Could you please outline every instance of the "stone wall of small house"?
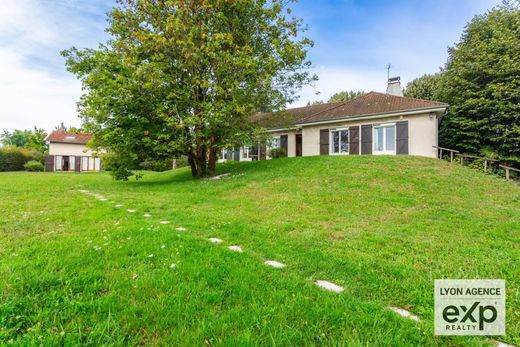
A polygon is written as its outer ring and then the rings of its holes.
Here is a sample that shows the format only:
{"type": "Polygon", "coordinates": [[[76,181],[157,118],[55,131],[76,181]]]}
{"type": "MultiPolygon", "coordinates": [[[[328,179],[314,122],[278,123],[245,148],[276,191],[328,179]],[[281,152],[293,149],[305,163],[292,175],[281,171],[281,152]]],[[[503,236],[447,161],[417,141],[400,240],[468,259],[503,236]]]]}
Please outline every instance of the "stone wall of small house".
{"type": "Polygon", "coordinates": [[[351,126],[359,126],[367,124],[379,124],[392,123],[405,120],[408,121],[409,153],[411,155],[430,157],[436,157],[436,150],[432,147],[437,145],[438,131],[437,124],[438,120],[436,115],[430,118],[429,113],[423,114],[396,116],[392,117],[375,119],[369,119],[346,122],[342,122],[326,124],[306,126],[302,126],[302,148],[303,156],[311,156],[320,154],[320,129],[328,129],[343,128],[351,126]]]}
{"type": "Polygon", "coordinates": [[[49,155],[75,156],[92,156],[92,152],[87,149],[86,145],[79,144],[59,143],[49,143],[49,155]]]}

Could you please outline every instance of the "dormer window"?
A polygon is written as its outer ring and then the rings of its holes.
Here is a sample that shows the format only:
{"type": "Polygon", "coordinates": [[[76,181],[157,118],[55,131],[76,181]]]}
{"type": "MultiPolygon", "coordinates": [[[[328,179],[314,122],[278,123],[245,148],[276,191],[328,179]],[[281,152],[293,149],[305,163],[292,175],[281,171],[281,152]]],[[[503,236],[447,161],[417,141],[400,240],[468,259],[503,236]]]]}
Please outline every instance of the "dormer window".
{"type": "Polygon", "coordinates": [[[65,139],[70,140],[75,140],[76,138],[76,136],[69,136],[71,135],[65,137],[67,138],[65,139]]]}

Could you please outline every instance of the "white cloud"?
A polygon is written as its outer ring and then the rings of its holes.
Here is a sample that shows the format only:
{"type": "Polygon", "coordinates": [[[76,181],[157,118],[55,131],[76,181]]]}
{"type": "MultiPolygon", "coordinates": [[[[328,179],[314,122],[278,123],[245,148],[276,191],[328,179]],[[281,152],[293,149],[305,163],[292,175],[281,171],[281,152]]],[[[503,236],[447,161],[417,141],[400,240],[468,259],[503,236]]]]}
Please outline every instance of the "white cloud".
{"type": "Polygon", "coordinates": [[[79,126],[81,122],[77,115],[76,104],[81,94],[81,85],[74,76],[65,70],[64,59],[59,56],[59,51],[77,45],[81,47],[93,46],[103,38],[103,20],[93,20],[84,17],[85,13],[102,15],[104,11],[97,1],[91,1],[88,7],[75,0],[1,0],[0,5],[0,130],[27,129],[37,126],[49,130],[62,122],[68,125],[79,126]]]}
{"type": "Polygon", "coordinates": [[[73,76],[53,75],[43,71],[39,71],[26,68],[18,55],[9,53],[0,48],[0,96],[0,129],[12,130],[16,128],[27,129],[36,126],[49,130],[63,122],[69,125],[77,126],[81,123],[76,115],[76,103],[81,93],[81,85],[73,76]]]}
{"type": "Polygon", "coordinates": [[[378,70],[372,69],[363,69],[319,66],[311,71],[319,76],[319,81],[313,86],[307,86],[303,88],[300,94],[300,99],[293,103],[290,107],[296,107],[303,106],[310,102],[321,100],[326,102],[333,94],[340,91],[351,90],[356,91],[360,90],[365,91],[374,91],[385,92],[386,88],[386,71],[383,69],[378,70]]]}
{"type": "MultiPolygon", "coordinates": [[[[401,75],[403,87],[412,79],[426,73],[436,72],[446,59],[446,47],[453,44],[459,37],[464,24],[476,13],[482,13],[500,0],[464,0],[457,4],[461,10],[457,12],[452,2],[425,1],[436,11],[426,14],[419,11],[415,2],[401,3],[380,10],[386,15],[374,18],[374,11],[362,12],[360,7],[351,2],[343,10],[352,12],[359,22],[353,27],[345,23],[330,23],[336,27],[335,31],[326,23],[338,16],[338,3],[318,3],[313,0],[303,0],[300,5],[310,22],[316,45],[311,54],[311,58],[317,65],[313,70],[320,78],[315,87],[305,87],[300,94],[300,99],[291,106],[305,105],[308,101],[327,100],[334,93],[344,90],[386,91],[386,71],[383,66],[390,61],[395,66],[391,75],[401,75]],[[364,28],[355,27],[367,23],[364,28]]],[[[77,116],[76,104],[81,94],[81,86],[74,76],[65,70],[63,58],[59,56],[59,51],[73,46],[82,47],[96,47],[97,43],[107,40],[104,31],[106,25],[105,14],[116,0],[0,0],[0,130],[27,129],[36,126],[51,130],[58,124],[77,125],[81,123],[77,116]]]]}

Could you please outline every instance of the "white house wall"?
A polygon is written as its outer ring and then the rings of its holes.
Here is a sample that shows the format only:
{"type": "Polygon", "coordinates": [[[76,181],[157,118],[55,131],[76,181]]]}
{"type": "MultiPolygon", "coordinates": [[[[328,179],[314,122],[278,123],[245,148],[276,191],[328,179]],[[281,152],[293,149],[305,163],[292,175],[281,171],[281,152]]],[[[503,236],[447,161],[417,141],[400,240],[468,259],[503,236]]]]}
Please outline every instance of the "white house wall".
{"type": "Polygon", "coordinates": [[[288,157],[295,157],[296,155],[296,134],[301,134],[301,131],[293,130],[286,130],[288,131],[271,132],[270,135],[273,136],[288,135],[288,154],[287,152],[288,157]]]}
{"type": "Polygon", "coordinates": [[[80,144],[56,143],[49,143],[49,155],[73,156],[93,156],[92,152],[84,145],[80,144]]]}
{"type": "MultiPolygon", "coordinates": [[[[320,129],[330,129],[354,126],[360,126],[366,124],[375,124],[392,123],[399,121],[408,120],[409,154],[412,155],[431,157],[436,157],[436,150],[432,147],[437,145],[437,119],[436,115],[430,118],[429,114],[419,114],[415,115],[397,116],[387,118],[360,120],[348,122],[345,121],[336,123],[307,126],[302,126],[302,155],[307,156],[320,155],[320,129]]],[[[295,154],[295,146],[293,141],[294,152],[288,151],[295,154]]],[[[290,137],[292,137],[294,142],[294,135],[290,137]]]]}

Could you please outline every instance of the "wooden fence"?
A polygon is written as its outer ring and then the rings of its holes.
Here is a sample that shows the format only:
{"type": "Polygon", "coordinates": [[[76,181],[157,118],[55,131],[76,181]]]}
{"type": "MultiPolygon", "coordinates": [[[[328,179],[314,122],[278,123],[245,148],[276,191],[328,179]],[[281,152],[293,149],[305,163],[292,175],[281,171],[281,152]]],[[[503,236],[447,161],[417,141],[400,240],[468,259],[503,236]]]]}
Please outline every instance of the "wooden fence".
{"type": "Polygon", "coordinates": [[[475,160],[479,160],[483,161],[484,167],[484,171],[486,174],[492,164],[497,164],[499,168],[504,168],[506,181],[511,179],[510,171],[518,172],[520,177],[520,169],[515,168],[508,166],[500,164],[500,160],[490,158],[482,157],[471,155],[463,154],[456,150],[451,149],[437,146],[433,146],[437,150],[437,159],[443,159],[443,153],[449,153],[450,162],[453,163],[455,156],[460,158],[461,165],[464,165],[464,162],[472,159],[475,160]]]}

